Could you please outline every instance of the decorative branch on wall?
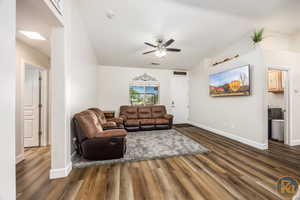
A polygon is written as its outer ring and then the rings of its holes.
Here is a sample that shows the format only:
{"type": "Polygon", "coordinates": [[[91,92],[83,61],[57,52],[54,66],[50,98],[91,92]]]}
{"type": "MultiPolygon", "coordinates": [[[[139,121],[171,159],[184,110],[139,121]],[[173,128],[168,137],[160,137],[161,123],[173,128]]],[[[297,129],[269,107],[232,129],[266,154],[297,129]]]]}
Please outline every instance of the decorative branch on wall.
{"type": "Polygon", "coordinates": [[[237,55],[233,57],[227,58],[222,61],[214,63],[213,66],[215,66],[229,61],[239,57],[239,54],[237,54],[237,55]]]}

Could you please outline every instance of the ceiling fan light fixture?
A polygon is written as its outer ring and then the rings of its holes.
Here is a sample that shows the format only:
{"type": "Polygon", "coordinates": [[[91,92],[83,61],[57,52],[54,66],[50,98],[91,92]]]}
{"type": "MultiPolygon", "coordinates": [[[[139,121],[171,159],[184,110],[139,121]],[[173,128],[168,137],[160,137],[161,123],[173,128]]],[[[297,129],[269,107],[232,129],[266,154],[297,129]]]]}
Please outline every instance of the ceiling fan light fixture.
{"type": "Polygon", "coordinates": [[[160,49],[156,51],[155,54],[157,57],[161,58],[165,56],[166,56],[167,52],[166,54],[166,50],[162,49],[160,49]]]}
{"type": "Polygon", "coordinates": [[[153,50],[145,52],[142,54],[144,55],[148,54],[153,53],[157,56],[155,57],[161,58],[167,55],[167,52],[180,52],[181,50],[182,49],[174,48],[169,48],[170,45],[176,41],[173,39],[171,39],[166,42],[163,42],[163,40],[158,40],[156,46],[155,44],[147,43],[149,42],[144,42],[144,44],[153,48],[154,48],[153,50]]]}

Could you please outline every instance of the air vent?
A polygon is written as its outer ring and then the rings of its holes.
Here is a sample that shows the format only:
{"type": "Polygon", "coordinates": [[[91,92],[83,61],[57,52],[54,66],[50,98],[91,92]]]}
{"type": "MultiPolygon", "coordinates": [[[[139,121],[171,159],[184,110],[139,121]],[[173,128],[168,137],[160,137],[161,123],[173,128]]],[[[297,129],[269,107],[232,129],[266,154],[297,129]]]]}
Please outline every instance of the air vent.
{"type": "Polygon", "coordinates": [[[186,76],[187,74],[187,72],[178,71],[174,71],[173,74],[175,75],[186,76]]]}
{"type": "Polygon", "coordinates": [[[161,64],[159,63],[151,63],[151,65],[156,65],[156,66],[161,64]]]}

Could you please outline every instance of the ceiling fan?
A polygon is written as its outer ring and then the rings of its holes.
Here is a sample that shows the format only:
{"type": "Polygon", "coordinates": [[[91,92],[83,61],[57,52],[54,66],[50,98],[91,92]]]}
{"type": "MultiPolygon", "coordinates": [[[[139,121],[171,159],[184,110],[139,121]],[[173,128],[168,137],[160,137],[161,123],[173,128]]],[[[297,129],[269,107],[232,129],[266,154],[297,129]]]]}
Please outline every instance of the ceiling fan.
{"type": "Polygon", "coordinates": [[[156,56],[160,58],[166,56],[167,52],[180,52],[181,50],[182,49],[172,48],[166,48],[169,46],[174,42],[176,41],[173,39],[172,39],[168,40],[168,41],[164,43],[163,40],[158,40],[157,43],[159,44],[155,45],[151,44],[152,43],[144,42],[145,44],[154,48],[156,49],[146,52],[144,52],[143,55],[145,55],[151,53],[155,53],[156,56]]]}

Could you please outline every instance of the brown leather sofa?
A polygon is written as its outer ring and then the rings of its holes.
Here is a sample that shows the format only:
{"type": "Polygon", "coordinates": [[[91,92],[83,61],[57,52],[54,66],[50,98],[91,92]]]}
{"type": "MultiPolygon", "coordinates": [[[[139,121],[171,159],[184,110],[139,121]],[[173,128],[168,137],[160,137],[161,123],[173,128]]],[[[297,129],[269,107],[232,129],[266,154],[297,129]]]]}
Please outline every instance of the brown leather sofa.
{"type": "Polygon", "coordinates": [[[104,130],[100,123],[100,119],[97,115],[95,111],[91,110],[86,110],[81,112],[74,115],[72,122],[72,126],[74,133],[76,137],[76,149],[78,153],[86,159],[91,160],[104,160],[122,158],[126,151],[126,138],[127,134],[126,130],[117,128],[104,130]]]}
{"type": "Polygon", "coordinates": [[[155,129],[170,129],[172,128],[173,120],[173,116],[169,114],[167,114],[166,109],[166,107],[162,105],[157,105],[155,106],[121,106],[120,109],[120,116],[123,120],[124,126],[127,131],[152,130],[155,129]]]}
{"type": "Polygon", "coordinates": [[[97,108],[90,108],[87,110],[90,110],[94,112],[97,116],[101,125],[102,126],[104,130],[111,129],[122,129],[124,128],[123,123],[123,119],[121,118],[112,118],[108,120],[106,118],[103,111],[101,109],[97,108]]]}

